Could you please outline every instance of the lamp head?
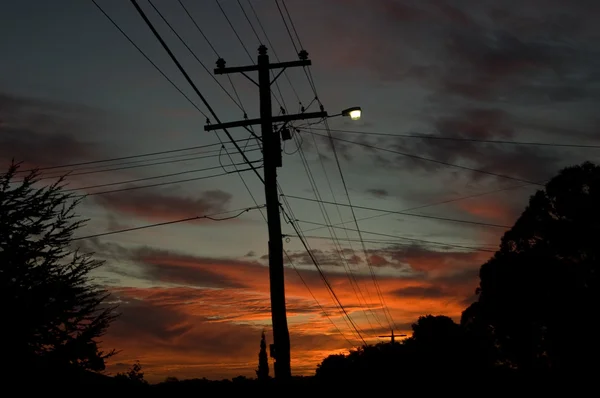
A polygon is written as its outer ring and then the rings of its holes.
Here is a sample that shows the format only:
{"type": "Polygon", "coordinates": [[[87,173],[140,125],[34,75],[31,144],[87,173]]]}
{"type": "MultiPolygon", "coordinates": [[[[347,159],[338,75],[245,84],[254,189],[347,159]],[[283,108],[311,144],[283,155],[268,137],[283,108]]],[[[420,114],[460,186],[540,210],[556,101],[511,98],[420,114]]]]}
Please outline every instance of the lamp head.
{"type": "Polygon", "coordinates": [[[348,116],[353,120],[359,120],[361,117],[362,111],[360,107],[352,107],[342,111],[341,114],[343,116],[348,116]]]}

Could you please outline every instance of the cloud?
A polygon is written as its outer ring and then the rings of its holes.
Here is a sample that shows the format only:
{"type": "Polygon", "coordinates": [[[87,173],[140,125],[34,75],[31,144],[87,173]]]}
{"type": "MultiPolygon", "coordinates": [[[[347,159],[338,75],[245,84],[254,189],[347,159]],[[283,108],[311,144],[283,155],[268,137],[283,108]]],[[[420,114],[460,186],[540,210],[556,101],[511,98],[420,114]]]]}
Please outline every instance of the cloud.
{"type": "Polygon", "coordinates": [[[420,298],[424,297],[433,298],[447,297],[451,295],[447,292],[445,292],[442,288],[433,286],[409,286],[393,291],[392,294],[405,298],[407,297],[420,298]]]}
{"type": "Polygon", "coordinates": [[[389,196],[389,192],[387,190],[379,188],[370,188],[372,189],[367,189],[365,192],[377,198],[385,198],[389,196]]]}
{"type": "MultiPolygon", "coordinates": [[[[595,110],[600,94],[599,74],[600,54],[598,43],[600,28],[592,16],[599,6],[593,2],[536,1],[526,2],[513,0],[504,2],[462,0],[456,1],[438,0],[430,2],[379,0],[328,3],[317,18],[329,21],[313,32],[312,44],[321,62],[326,62],[333,77],[343,72],[350,79],[366,81],[379,96],[378,104],[392,104],[379,112],[388,120],[376,122],[386,131],[413,129],[417,131],[453,137],[531,141],[556,141],[556,134],[568,134],[570,140],[584,143],[597,141],[598,121],[595,110]],[[337,37],[335,49],[318,38],[325,34],[337,37]],[[345,25],[356,26],[353,30],[346,29],[345,25]]],[[[371,140],[371,142],[408,153],[529,180],[546,179],[566,165],[580,162],[581,153],[558,152],[539,147],[487,145],[432,140],[410,141],[371,140]]],[[[451,168],[419,160],[372,153],[364,148],[350,148],[336,142],[339,151],[347,158],[388,168],[409,166],[408,171],[451,172],[451,168]]],[[[476,182],[493,177],[458,170],[460,174],[476,182]]],[[[299,7],[296,12],[314,23],[314,18],[299,7]]],[[[362,94],[362,87],[356,89],[356,94],[362,94]]]]}
{"type": "Polygon", "coordinates": [[[210,190],[195,194],[195,198],[175,196],[162,189],[133,190],[95,196],[96,202],[107,209],[123,214],[154,221],[159,221],[186,218],[225,211],[227,205],[231,199],[231,194],[220,190],[210,190]]]}
{"type": "Polygon", "coordinates": [[[25,167],[47,167],[100,157],[102,152],[98,143],[81,137],[90,136],[97,130],[102,118],[100,112],[80,106],[49,101],[19,97],[13,95],[0,93],[0,162],[7,164],[13,159],[25,162],[25,167]]]}
{"type": "Polygon", "coordinates": [[[223,259],[193,256],[145,247],[133,251],[131,259],[141,265],[144,273],[149,280],[193,286],[217,288],[236,288],[249,287],[244,281],[244,277],[251,273],[263,276],[266,274],[266,268],[259,263],[233,259],[223,259]]]}
{"type": "MultiPolygon", "coordinates": [[[[110,329],[104,340],[103,346],[123,349],[113,363],[109,363],[108,370],[114,372],[124,368],[123,364],[137,360],[141,362],[147,377],[151,381],[159,381],[168,376],[223,378],[241,374],[252,377],[256,363],[262,325],[216,321],[218,305],[217,301],[225,296],[214,290],[179,288],[155,288],[151,289],[123,288],[114,291],[113,295],[121,300],[121,316],[110,329]],[[211,298],[214,293],[217,297],[211,298]]],[[[322,331],[293,328],[291,332],[293,366],[314,369],[325,353],[342,350],[345,343],[341,336],[322,331]]],[[[267,339],[273,339],[269,329],[267,339]]]]}
{"type": "MultiPolygon", "coordinates": [[[[115,243],[106,244],[96,240],[88,240],[86,248],[106,254],[108,258],[117,257],[118,267],[111,270],[128,276],[131,287],[112,287],[113,295],[120,300],[122,315],[103,340],[104,346],[123,350],[108,369],[113,372],[122,371],[125,363],[140,360],[149,379],[157,381],[171,375],[182,377],[229,377],[240,374],[252,376],[262,328],[270,329],[269,275],[265,265],[247,258],[212,258],[146,247],[127,248],[115,243]],[[150,282],[151,287],[133,287],[141,282],[150,282]]],[[[379,288],[396,323],[406,328],[398,332],[410,333],[410,324],[421,315],[434,312],[458,318],[477,285],[477,267],[485,259],[473,253],[433,252],[424,247],[403,248],[389,246],[370,252],[372,261],[377,256],[391,265],[374,264],[379,288]],[[400,266],[404,271],[397,273],[379,273],[380,269],[400,266]]],[[[353,337],[315,268],[297,264],[302,280],[286,266],[286,300],[293,351],[293,366],[303,374],[310,374],[323,357],[349,348],[345,338],[337,332],[339,327],[348,338],[353,337]]],[[[385,318],[371,275],[363,261],[356,261],[353,279],[341,267],[323,268],[329,283],[349,314],[362,330],[370,330],[374,312],[385,323],[385,318]]],[[[318,255],[327,257],[335,253],[323,248],[318,255]]],[[[382,334],[378,326],[371,334],[382,334]]]]}

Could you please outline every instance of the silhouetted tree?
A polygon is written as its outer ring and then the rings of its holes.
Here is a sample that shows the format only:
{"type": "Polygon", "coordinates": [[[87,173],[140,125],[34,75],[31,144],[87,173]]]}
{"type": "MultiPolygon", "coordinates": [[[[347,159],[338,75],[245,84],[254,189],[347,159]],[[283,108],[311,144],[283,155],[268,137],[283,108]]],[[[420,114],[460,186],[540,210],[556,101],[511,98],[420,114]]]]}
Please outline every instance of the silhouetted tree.
{"type": "Polygon", "coordinates": [[[257,380],[269,380],[269,369],[268,360],[266,338],[264,330],[261,336],[260,349],[258,357],[259,361],[258,365],[258,369],[256,370],[257,380]]]}
{"type": "MultiPolygon", "coordinates": [[[[144,375],[141,364],[137,360],[132,366],[127,373],[118,373],[114,378],[121,380],[126,381],[133,384],[147,384],[146,380],[144,379],[144,375]]],[[[169,378],[166,379],[169,381],[169,378]]]]}
{"type": "Polygon", "coordinates": [[[500,248],[493,257],[480,268],[479,300],[463,313],[462,324],[471,335],[479,338],[487,353],[495,355],[494,362],[521,369],[536,370],[555,370],[580,372],[597,370],[600,349],[595,316],[600,308],[598,277],[600,261],[600,167],[588,162],[581,165],[564,169],[531,198],[528,206],[512,228],[503,235],[500,248]]]}
{"type": "Polygon", "coordinates": [[[104,333],[115,318],[114,308],[103,306],[109,293],[92,283],[89,273],[102,265],[88,254],[81,253],[72,247],[73,234],[81,227],[84,222],[73,213],[78,202],[71,194],[64,191],[61,180],[49,186],[38,187],[38,173],[18,174],[18,165],[12,164],[5,174],[0,175],[0,302],[3,324],[0,330],[0,340],[9,348],[3,351],[3,361],[19,371],[36,365],[59,372],[72,368],[100,371],[105,368],[105,359],[113,355],[115,351],[105,352],[99,350],[96,339],[104,333]]]}
{"type": "Polygon", "coordinates": [[[417,322],[412,325],[414,335],[398,344],[384,343],[364,346],[351,351],[346,355],[339,354],[328,356],[318,366],[316,372],[317,378],[332,381],[338,381],[359,378],[370,380],[378,380],[385,383],[393,382],[400,374],[404,376],[426,374],[448,375],[463,372],[469,364],[469,353],[464,350],[465,346],[464,336],[460,326],[449,317],[428,315],[419,318],[417,322]]]}

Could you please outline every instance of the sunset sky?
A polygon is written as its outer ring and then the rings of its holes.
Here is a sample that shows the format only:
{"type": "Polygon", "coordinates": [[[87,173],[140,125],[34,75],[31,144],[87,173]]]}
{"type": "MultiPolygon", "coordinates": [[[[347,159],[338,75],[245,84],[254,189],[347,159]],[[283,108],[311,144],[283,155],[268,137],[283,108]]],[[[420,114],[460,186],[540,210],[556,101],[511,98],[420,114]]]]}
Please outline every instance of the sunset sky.
{"type": "MultiPolygon", "coordinates": [[[[304,48],[313,62],[312,73],[320,101],[331,115],[351,106],[362,106],[363,118],[356,122],[339,117],[329,119],[336,150],[352,204],[361,231],[359,236],[331,145],[322,136],[325,126],[317,120],[286,142],[278,180],[298,224],[338,298],[369,344],[395,324],[396,332],[410,334],[410,325],[422,314],[445,314],[458,321],[462,310],[475,299],[479,267],[493,254],[506,227],[512,225],[537,187],[563,167],[588,160],[600,162],[600,149],[488,143],[484,140],[600,145],[598,103],[600,92],[600,1],[560,0],[286,0],[287,7],[304,48]],[[431,135],[477,141],[422,139],[406,135],[431,135]],[[364,207],[431,216],[435,218],[368,210],[364,207]],[[318,192],[313,189],[301,156],[305,157],[318,192]],[[391,134],[373,135],[340,132],[336,130],[391,134]],[[343,206],[315,203],[317,197],[343,206]]],[[[19,0],[0,4],[0,162],[4,167],[13,158],[41,168],[190,148],[195,149],[44,171],[49,178],[70,171],[69,188],[88,194],[78,211],[89,220],[79,237],[204,215],[227,218],[255,205],[240,175],[260,206],[264,204],[263,186],[253,172],[230,173],[242,160],[231,144],[220,150],[224,132],[204,132],[206,118],[160,74],[89,0],[19,0]],[[155,186],[108,193],[93,193],[145,185],[155,186]]],[[[121,350],[109,363],[108,373],[124,371],[139,359],[150,382],[167,378],[254,376],[262,329],[272,344],[267,259],[267,227],[260,210],[254,209],[228,221],[199,220],[79,240],[75,244],[107,262],[95,275],[120,303],[121,316],[102,340],[102,347],[121,350]]],[[[294,374],[312,374],[323,357],[361,344],[331,297],[293,228],[282,220],[285,248],[292,262],[286,261],[286,292],[294,374]]],[[[267,43],[247,0],[219,0],[235,30],[235,34],[215,0],[181,0],[218,54],[231,66],[251,64],[236,32],[255,61],[259,43],[248,19],[275,61],[274,49],[281,62],[298,59],[274,0],[250,0],[273,46],[267,43]]],[[[249,118],[258,117],[258,89],[241,75],[231,75],[234,88],[226,76],[216,76],[228,95],[178,40],[146,0],[138,1],[223,122],[242,119],[244,113],[233,101],[238,95],[249,118]]],[[[128,0],[96,0],[101,7],[204,113],[208,112],[128,0]]],[[[154,4],[211,72],[218,58],[177,0],[152,0],[154,4]]],[[[302,68],[292,68],[273,91],[289,113],[298,113],[301,102],[310,111],[319,111],[315,95],[302,68]]],[[[253,162],[262,159],[258,146],[244,129],[230,130],[253,162]]],[[[273,99],[274,115],[281,106],[273,99]]]]}

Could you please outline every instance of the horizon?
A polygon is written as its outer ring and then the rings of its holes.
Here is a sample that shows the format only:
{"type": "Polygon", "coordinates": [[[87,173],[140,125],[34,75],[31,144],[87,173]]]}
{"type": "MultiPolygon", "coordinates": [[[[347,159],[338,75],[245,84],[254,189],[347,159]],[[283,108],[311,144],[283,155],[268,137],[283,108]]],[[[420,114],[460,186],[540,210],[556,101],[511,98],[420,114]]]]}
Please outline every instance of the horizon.
{"type": "MultiPolygon", "coordinates": [[[[434,1],[286,0],[287,13],[280,14],[275,1],[207,2],[182,1],[210,42],[203,39],[179,2],[153,1],[211,73],[218,58],[211,45],[230,67],[255,63],[263,25],[272,62],[298,60],[296,48],[308,51],[318,100],[302,68],[289,68],[273,90],[273,115],[280,113],[279,100],[288,114],[301,111],[298,99],[308,112],[318,111],[321,102],[330,116],[355,105],[363,109],[359,122],[340,116],[328,120],[336,151],[330,145],[325,124],[296,123],[292,140],[284,142],[283,165],[278,171],[285,207],[301,228],[312,251],[341,303],[370,345],[386,340],[378,335],[411,334],[411,324],[424,314],[445,315],[458,322],[463,310],[476,299],[479,267],[493,255],[503,234],[526,208],[530,196],[562,168],[588,161],[600,163],[599,119],[595,111],[599,95],[600,29],[595,22],[600,3],[548,1],[434,1]],[[288,33],[284,24],[291,19],[297,31],[288,33]]],[[[13,158],[54,178],[70,170],[68,189],[86,196],[77,211],[90,221],[77,235],[77,246],[107,262],[94,276],[111,291],[123,314],[102,338],[102,347],[122,351],[108,362],[107,373],[125,372],[137,360],[152,384],[168,377],[226,379],[238,376],[254,377],[263,328],[272,344],[266,224],[258,207],[265,203],[263,187],[253,172],[229,172],[244,161],[222,132],[204,132],[207,111],[129,2],[97,0],[100,6],[200,109],[200,113],[136,50],[91,1],[25,0],[4,5],[0,20],[0,50],[8,61],[0,64],[0,161],[6,167],[13,158]],[[124,230],[206,215],[222,221],[206,218],[130,231],[124,230]],[[121,190],[135,185],[165,184],[141,189],[121,190]]],[[[323,358],[363,344],[332,298],[295,231],[282,216],[288,318],[292,349],[292,375],[312,375],[323,358]]],[[[223,122],[258,117],[258,89],[241,75],[215,76],[224,91],[176,38],[147,1],[139,2],[223,122]]],[[[230,131],[252,162],[261,160],[260,150],[247,131],[238,127],[230,131]]]]}

